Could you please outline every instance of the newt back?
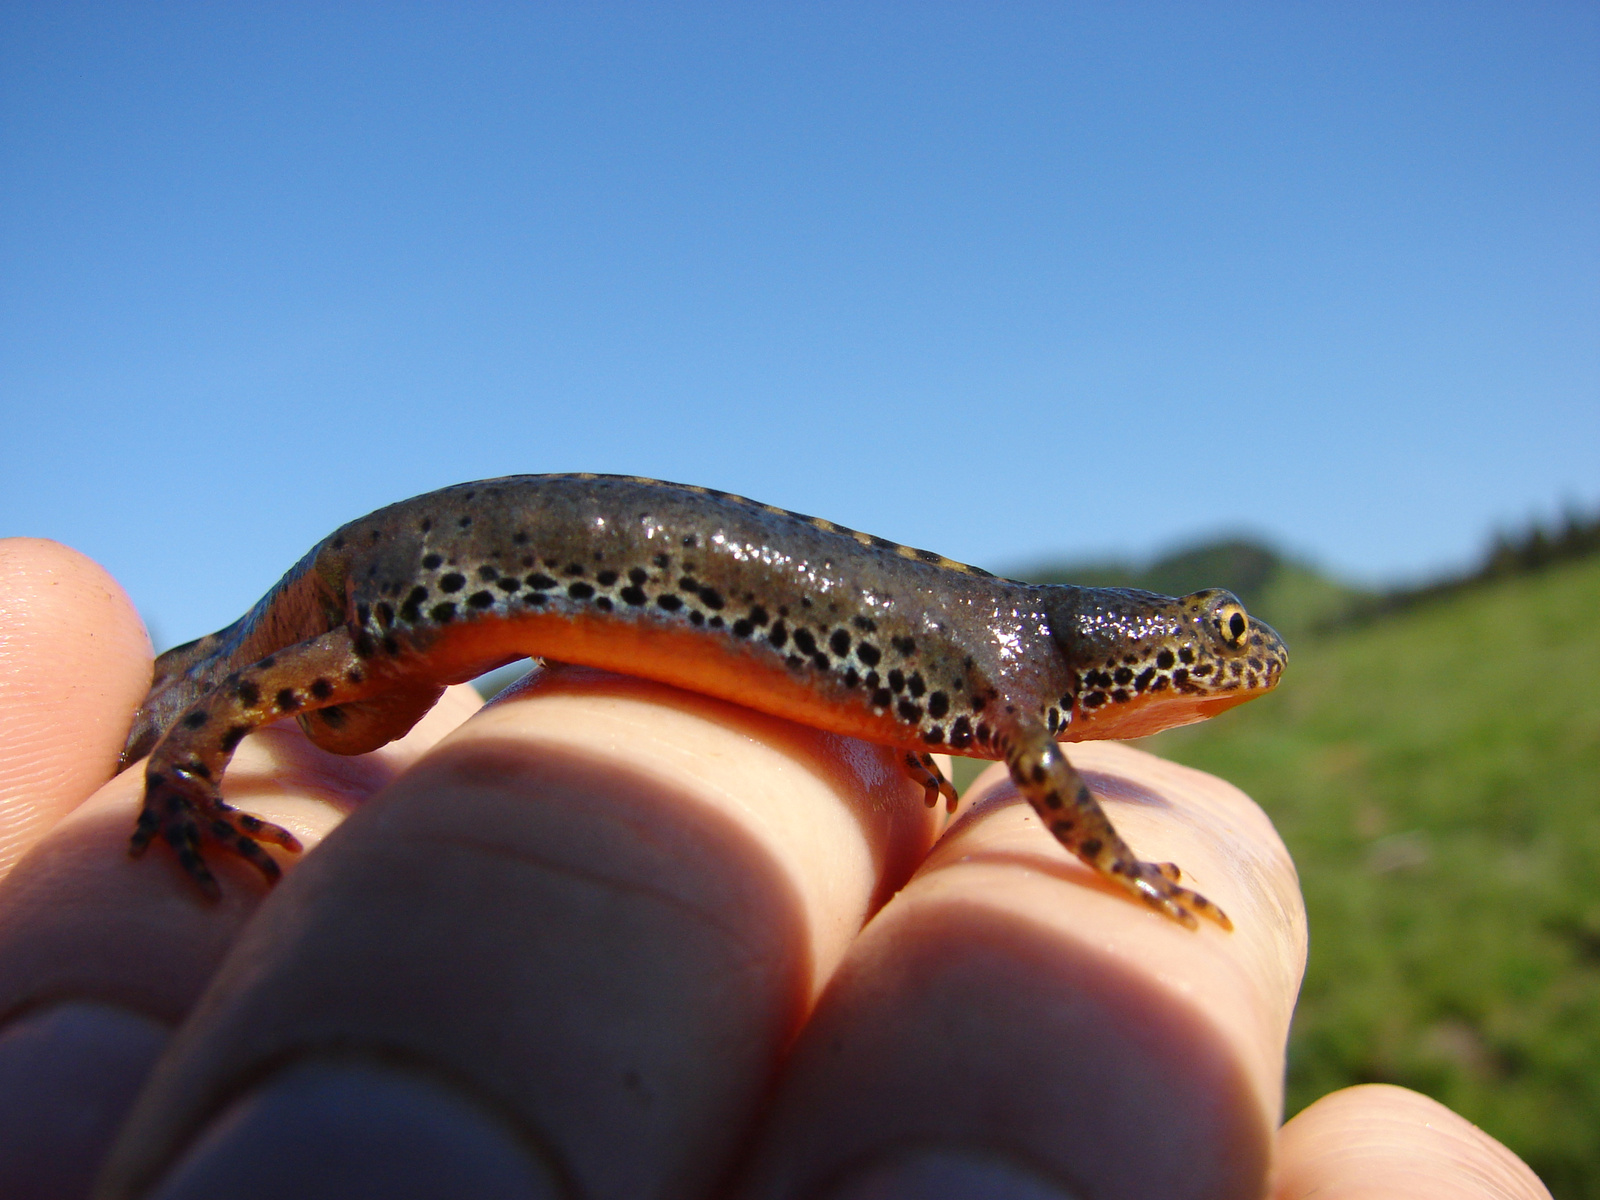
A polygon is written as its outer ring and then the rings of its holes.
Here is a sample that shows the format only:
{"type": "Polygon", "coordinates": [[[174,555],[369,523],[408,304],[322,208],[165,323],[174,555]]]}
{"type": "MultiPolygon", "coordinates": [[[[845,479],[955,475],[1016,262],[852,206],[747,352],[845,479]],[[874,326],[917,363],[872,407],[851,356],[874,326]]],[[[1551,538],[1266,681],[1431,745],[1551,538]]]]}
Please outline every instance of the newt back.
{"type": "MultiPolygon", "coordinates": [[[[294,714],[317,744],[345,754],[372,749],[406,732],[447,685],[530,654],[650,677],[824,728],[900,747],[919,782],[952,795],[926,753],[932,749],[1007,761],[1018,784],[1066,846],[1179,920],[1215,908],[1127,850],[1052,740],[1132,736],[1206,717],[1274,687],[1287,657],[1280,639],[1222,591],[1172,598],[1137,591],[1023,584],[841,526],[708,489],[615,475],[512,476],[452,487],[389,506],[341,528],[312,550],[239,623],[163,655],[123,756],[130,761],[153,747],[150,795],[172,793],[203,815],[224,812],[215,784],[240,737],[260,724],[294,714]]],[[[136,846],[161,833],[200,877],[198,838],[148,802],[136,846]]],[[[214,835],[273,874],[254,829],[214,835]]]]}

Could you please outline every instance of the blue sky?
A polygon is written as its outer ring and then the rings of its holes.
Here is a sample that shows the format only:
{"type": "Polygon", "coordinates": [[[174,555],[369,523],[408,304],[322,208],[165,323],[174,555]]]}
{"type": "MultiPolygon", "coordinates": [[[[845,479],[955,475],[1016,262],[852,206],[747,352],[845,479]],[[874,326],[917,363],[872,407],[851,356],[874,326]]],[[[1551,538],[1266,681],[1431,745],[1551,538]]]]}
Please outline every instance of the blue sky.
{"type": "Polygon", "coordinates": [[[226,624],[333,526],[389,501],[471,477],[571,469],[647,474],[745,493],[1000,570],[1046,558],[1145,555],[1221,531],[1248,530],[1359,581],[1408,579],[1470,561],[1493,528],[1600,502],[1600,8],[1523,4],[162,4],[8,3],[0,15],[0,532],[55,537],[96,556],[123,580],[165,644],[226,624]]]}

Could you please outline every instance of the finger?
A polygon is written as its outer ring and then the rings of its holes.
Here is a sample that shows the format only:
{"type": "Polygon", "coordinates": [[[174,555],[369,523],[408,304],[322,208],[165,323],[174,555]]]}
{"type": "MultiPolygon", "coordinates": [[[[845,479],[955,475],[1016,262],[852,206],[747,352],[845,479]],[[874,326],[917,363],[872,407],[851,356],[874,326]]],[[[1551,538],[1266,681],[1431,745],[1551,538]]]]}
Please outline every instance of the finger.
{"type": "Polygon", "coordinates": [[[1550,1193],[1523,1161],[1471,1123],[1425,1095],[1389,1085],[1366,1085],[1335,1092],[1312,1104],[1284,1126],[1280,1136],[1280,1165],[1274,1200],[1464,1200],[1549,1200],[1550,1193]]]}
{"type": "MultiPolygon", "coordinates": [[[[266,890],[258,876],[240,863],[218,863],[225,885],[220,903],[204,904],[171,859],[157,850],[138,861],[127,856],[127,844],[142,793],[142,773],[135,768],[113,779],[52,829],[0,884],[0,1016],[14,1014],[52,997],[93,997],[120,1004],[170,1023],[182,1019],[266,890]]],[[[342,759],[315,748],[292,724],[270,727],[244,740],[223,785],[228,801],[291,828],[310,848],[366,797],[388,783],[478,705],[469,688],[454,691],[404,739],[370,755],[342,759]]],[[[286,855],[279,860],[292,871],[296,860],[286,855]]]]}
{"type": "Polygon", "coordinates": [[[1061,851],[997,772],[983,777],[970,804],[915,878],[873,921],[856,943],[797,1042],[738,1195],[763,1197],[961,1195],[993,1188],[1004,1194],[1158,1196],[1260,1195],[1266,1185],[1281,1099],[1283,1044],[1305,950],[1304,923],[1293,868],[1265,816],[1228,784],[1122,746],[1074,746],[1072,756],[1118,826],[1142,858],[1179,861],[1186,877],[1233,915],[1236,931],[1189,930],[1129,900],[1061,851]]]}
{"type": "MultiPolygon", "coordinates": [[[[126,851],[142,789],[142,771],[129,770],[110,782],[53,827],[0,883],[0,1130],[0,1195],[83,1195],[117,1126],[174,1025],[189,1011],[263,894],[262,882],[247,868],[220,866],[224,887],[221,903],[205,904],[160,848],[137,862],[126,851]]],[[[343,760],[315,748],[292,726],[270,728],[245,741],[223,788],[228,799],[292,825],[309,846],[367,794],[386,783],[477,706],[476,695],[457,688],[407,738],[371,755],[343,760]]]]}
{"type": "Polygon", "coordinates": [[[139,617],[118,585],[97,564],[60,544],[39,539],[0,539],[0,877],[53,825],[112,775],[134,710],[150,684],[151,649],[139,617]]]}
{"type": "Polygon", "coordinates": [[[342,826],[264,906],[138,1104],[103,1182],[106,1195],[298,1195],[336,1169],[348,1190],[375,1185],[376,1157],[451,1194],[465,1143],[484,1143],[507,1171],[585,1196],[700,1195],[723,1173],[754,1116],[779,1056],[865,916],[908,876],[932,839],[933,821],[892,753],[637,680],[564,669],[525,686],[455,734],[429,759],[342,826]],[[366,1148],[330,1166],[329,1143],[366,1148]]]}

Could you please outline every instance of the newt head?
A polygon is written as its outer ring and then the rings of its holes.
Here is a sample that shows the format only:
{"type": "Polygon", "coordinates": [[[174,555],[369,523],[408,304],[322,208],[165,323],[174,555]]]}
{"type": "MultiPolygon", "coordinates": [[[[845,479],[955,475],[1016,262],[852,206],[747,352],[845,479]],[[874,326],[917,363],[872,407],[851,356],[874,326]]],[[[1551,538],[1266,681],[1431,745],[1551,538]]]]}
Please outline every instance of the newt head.
{"type": "Polygon", "coordinates": [[[1267,625],[1250,617],[1233,593],[1213,588],[1177,598],[1130,589],[1049,587],[1047,605],[1053,635],[1076,676],[1071,720],[1056,734],[1061,740],[1118,739],[1138,737],[1208,718],[1275,688],[1287,663],[1287,650],[1280,636],[1267,625]]]}

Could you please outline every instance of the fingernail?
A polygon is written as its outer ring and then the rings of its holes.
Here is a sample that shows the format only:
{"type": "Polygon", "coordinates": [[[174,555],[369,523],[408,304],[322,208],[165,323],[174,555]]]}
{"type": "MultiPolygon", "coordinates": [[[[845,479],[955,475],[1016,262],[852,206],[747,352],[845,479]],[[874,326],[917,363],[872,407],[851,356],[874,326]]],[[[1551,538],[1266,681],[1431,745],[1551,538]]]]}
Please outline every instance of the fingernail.
{"type": "Polygon", "coordinates": [[[126,1009],[100,1003],[69,1002],[26,1013],[0,1030],[0,1173],[0,1196],[74,1196],[86,1194],[123,1118],[171,1033],[165,1024],[126,1009]]]}
{"type": "Polygon", "coordinates": [[[921,1148],[874,1160],[851,1172],[825,1192],[825,1200],[1078,1200],[1077,1193],[1005,1156],[964,1149],[921,1148]]]}
{"type": "Polygon", "coordinates": [[[373,1195],[398,1200],[462,1196],[495,1200],[566,1197],[558,1179],[526,1141],[484,1107],[433,1081],[396,1068],[345,1062],[307,1062],[288,1069],[223,1110],[152,1194],[153,1200],[207,1200],[224,1195],[241,1200],[289,1196],[308,1199],[373,1195]]]}

